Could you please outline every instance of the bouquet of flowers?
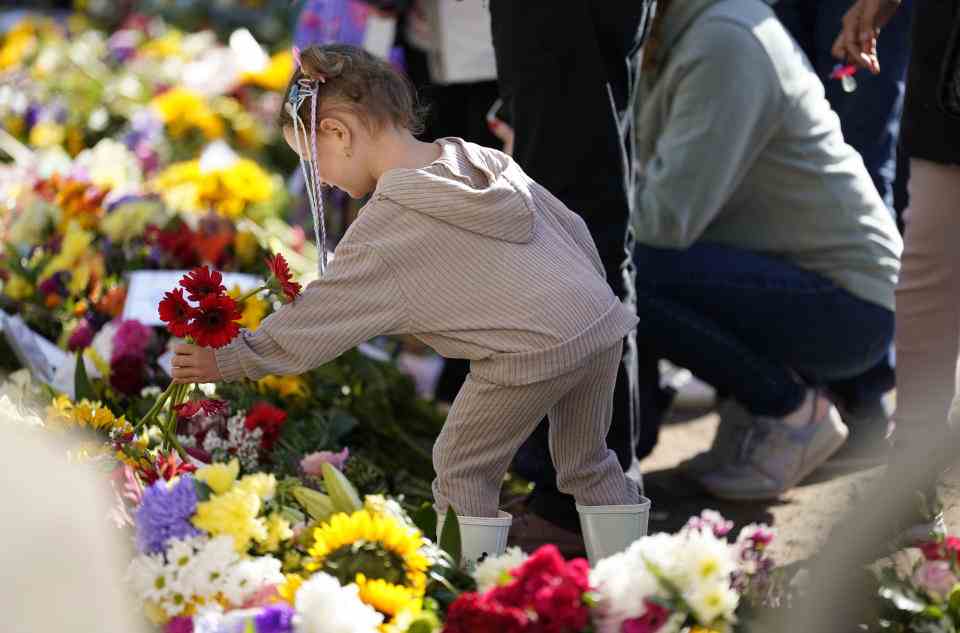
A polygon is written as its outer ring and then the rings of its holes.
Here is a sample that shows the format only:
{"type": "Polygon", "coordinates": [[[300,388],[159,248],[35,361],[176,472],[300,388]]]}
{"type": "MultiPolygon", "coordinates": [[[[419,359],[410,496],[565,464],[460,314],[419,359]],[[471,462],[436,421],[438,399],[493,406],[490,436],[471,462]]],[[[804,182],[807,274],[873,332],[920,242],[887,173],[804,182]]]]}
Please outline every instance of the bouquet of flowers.
{"type": "Polygon", "coordinates": [[[911,631],[937,633],[959,630],[960,623],[960,539],[951,535],[941,539],[922,544],[919,553],[912,551],[902,551],[877,565],[874,570],[879,583],[879,596],[881,600],[881,611],[879,619],[870,630],[904,633],[911,631]]]}

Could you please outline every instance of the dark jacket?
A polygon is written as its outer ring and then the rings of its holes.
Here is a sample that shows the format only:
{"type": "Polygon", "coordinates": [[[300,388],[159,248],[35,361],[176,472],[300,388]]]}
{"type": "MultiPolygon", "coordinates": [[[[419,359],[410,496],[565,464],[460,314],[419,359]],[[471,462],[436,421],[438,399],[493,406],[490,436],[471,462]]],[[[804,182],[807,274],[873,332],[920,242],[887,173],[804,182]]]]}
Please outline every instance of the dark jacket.
{"type": "Polygon", "coordinates": [[[946,113],[941,105],[939,97],[942,71],[952,30],[956,28],[958,0],[914,0],[911,61],[908,76],[905,107],[902,123],[901,142],[911,158],[918,158],[940,163],[960,164],[960,117],[946,113]]]}

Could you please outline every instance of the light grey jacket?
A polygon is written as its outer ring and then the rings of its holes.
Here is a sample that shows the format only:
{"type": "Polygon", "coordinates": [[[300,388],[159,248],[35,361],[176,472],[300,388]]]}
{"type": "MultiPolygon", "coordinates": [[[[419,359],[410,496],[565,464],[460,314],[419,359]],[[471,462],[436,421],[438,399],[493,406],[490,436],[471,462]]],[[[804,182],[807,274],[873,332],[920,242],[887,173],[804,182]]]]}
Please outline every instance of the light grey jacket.
{"type": "Polygon", "coordinates": [[[657,247],[681,249],[703,240],[784,257],[802,268],[822,274],[860,298],[892,309],[902,247],[900,235],[856,151],[844,142],[838,118],[825,99],[823,85],[796,44],[767,5],[758,0],[672,0],[664,19],[660,49],[665,56],[655,74],[643,74],[635,107],[635,133],[642,176],[633,223],[639,243],[657,247]]]}

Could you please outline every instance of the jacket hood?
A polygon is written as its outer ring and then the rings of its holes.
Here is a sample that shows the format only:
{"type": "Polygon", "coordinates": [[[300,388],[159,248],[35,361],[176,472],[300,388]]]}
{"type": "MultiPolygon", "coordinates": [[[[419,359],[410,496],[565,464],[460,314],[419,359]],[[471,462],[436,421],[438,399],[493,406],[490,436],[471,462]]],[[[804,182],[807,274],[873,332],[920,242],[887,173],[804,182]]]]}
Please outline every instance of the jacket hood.
{"type": "Polygon", "coordinates": [[[389,199],[402,206],[465,230],[493,239],[515,243],[527,243],[532,239],[534,223],[534,202],[529,187],[529,180],[510,158],[501,152],[466,142],[458,138],[444,138],[437,141],[441,148],[441,156],[431,164],[419,169],[392,169],[381,177],[373,196],[389,199]]]}

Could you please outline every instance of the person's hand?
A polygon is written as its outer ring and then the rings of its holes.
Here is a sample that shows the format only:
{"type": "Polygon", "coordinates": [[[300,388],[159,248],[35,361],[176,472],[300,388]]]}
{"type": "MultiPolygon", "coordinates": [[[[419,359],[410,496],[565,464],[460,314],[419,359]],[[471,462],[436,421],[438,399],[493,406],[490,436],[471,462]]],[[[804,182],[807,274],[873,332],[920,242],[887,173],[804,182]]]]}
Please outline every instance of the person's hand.
{"type": "Polygon", "coordinates": [[[222,377],[217,364],[214,352],[212,349],[189,344],[181,344],[176,346],[174,350],[175,354],[172,360],[172,370],[173,382],[181,384],[196,383],[210,383],[220,381],[222,377]]]}
{"type": "Polygon", "coordinates": [[[900,0],[857,0],[842,18],[842,28],[832,47],[832,53],[836,58],[866,69],[876,75],[880,70],[877,54],[877,41],[880,31],[895,14],[900,5],[900,0]]]}

